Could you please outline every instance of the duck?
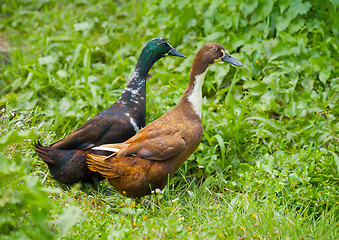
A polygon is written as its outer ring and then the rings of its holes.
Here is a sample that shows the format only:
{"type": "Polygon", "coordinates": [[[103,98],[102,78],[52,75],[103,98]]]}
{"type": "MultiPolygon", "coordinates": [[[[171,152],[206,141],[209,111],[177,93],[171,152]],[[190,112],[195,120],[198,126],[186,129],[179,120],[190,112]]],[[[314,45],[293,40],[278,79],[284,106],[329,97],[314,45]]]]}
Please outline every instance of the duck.
{"type": "Polygon", "coordinates": [[[69,135],[62,139],[44,147],[38,140],[35,144],[35,150],[38,155],[48,166],[52,176],[56,180],[65,184],[71,184],[79,182],[96,184],[103,179],[100,175],[89,170],[86,161],[86,157],[93,147],[108,143],[117,143],[125,141],[134,135],[145,126],[146,118],[146,78],[151,68],[157,60],[167,56],[185,57],[172,46],[168,40],[161,38],[154,38],[148,42],[142,50],[135,69],[129,82],[123,91],[119,99],[110,107],[94,116],[78,128],[72,131],[69,135]]]}
{"type": "Polygon", "coordinates": [[[93,150],[97,150],[110,152],[110,155],[88,153],[88,168],[92,171],[100,173],[119,192],[130,198],[134,198],[138,200],[142,197],[158,189],[163,189],[174,174],[184,162],[196,149],[200,143],[203,135],[203,128],[201,116],[202,108],[202,87],[205,76],[210,66],[217,62],[221,61],[230,63],[237,66],[242,66],[242,63],[230,55],[223,46],[217,43],[207,43],[196,53],[190,73],[189,83],[180,100],[176,107],[156,120],[150,123],[127,141],[120,143],[105,144],[100,146],[94,147],[93,150]]]}

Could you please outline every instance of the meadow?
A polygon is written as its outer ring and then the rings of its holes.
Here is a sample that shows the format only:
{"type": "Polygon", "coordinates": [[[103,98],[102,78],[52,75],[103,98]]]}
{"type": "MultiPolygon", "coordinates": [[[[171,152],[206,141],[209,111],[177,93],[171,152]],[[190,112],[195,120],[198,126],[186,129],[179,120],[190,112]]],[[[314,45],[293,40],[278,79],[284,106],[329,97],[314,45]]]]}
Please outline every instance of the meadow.
{"type": "MultiPolygon", "coordinates": [[[[273,0],[232,1],[228,0],[129,1],[92,0],[2,0],[0,6],[0,45],[5,46],[10,64],[0,64],[0,239],[273,239],[339,239],[339,0],[273,0]],[[186,59],[168,57],[158,61],[151,70],[147,85],[147,123],[153,121],[174,107],[188,84],[190,69],[195,54],[206,42],[218,42],[245,65],[237,68],[225,63],[219,63],[212,66],[206,76],[203,88],[203,116],[204,136],[198,149],[182,166],[161,193],[144,197],[144,203],[140,205],[116,192],[108,197],[85,184],[63,185],[52,179],[47,166],[34,152],[33,145],[38,138],[44,145],[55,142],[116,101],[132,74],[142,47],[153,37],[166,37],[178,51],[186,55],[186,59]]],[[[100,189],[112,189],[107,182],[101,181],[100,189]]]]}

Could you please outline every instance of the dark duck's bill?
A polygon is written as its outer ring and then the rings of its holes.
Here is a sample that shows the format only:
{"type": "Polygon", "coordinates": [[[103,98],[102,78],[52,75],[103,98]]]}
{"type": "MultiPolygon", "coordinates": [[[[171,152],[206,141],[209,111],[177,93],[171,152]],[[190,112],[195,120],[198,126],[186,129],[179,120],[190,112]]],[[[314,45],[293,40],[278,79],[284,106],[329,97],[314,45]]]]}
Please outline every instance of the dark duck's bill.
{"type": "Polygon", "coordinates": [[[168,52],[168,55],[181,57],[185,58],[186,56],[177,51],[173,48],[172,49],[172,50],[168,52]]]}

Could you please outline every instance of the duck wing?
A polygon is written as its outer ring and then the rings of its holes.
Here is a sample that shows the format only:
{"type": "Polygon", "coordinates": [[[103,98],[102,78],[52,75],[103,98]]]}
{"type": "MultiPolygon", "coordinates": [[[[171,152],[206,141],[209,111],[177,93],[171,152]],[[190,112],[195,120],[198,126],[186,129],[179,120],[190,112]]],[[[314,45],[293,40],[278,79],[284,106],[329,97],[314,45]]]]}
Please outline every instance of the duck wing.
{"type": "Polygon", "coordinates": [[[174,136],[166,135],[164,136],[159,136],[155,138],[147,139],[139,142],[135,142],[130,144],[126,147],[122,149],[118,152],[117,156],[135,156],[146,159],[159,161],[168,159],[176,155],[184,149],[186,144],[184,139],[179,136],[174,136]]]}
{"type": "MultiPolygon", "coordinates": [[[[72,149],[85,150],[90,148],[96,145],[103,138],[115,139],[124,136],[124,126],[126,125],[126,121],[123,119],[121,119],[104,114],[105,115],[98,115],[94,117],[89,120],[79,128],[72,131],[69,135],[62,139],[48,146],[57,149],[68,150],[72,149]]],[[[131,130],[134,127],[130,126],[131,130]]]]}
{"type": "Polygon", "coordinates": [[[181,137],[178,131],[175,135],[156,135],[158,136],[151,135],[146,138],[141,135],[137,137],[133,137],[133,141],[126,141],[125,143],[111,144],[107,144],[103,145],[93,148],[93,150],[102,150],[114,152],[116,153],[116,157],[122,156],[123,157],[134,156],[150,160],[154,160],[159,161],[166,160],[176,155],[184,149],[186,145],[185,138],[181,137]]]}

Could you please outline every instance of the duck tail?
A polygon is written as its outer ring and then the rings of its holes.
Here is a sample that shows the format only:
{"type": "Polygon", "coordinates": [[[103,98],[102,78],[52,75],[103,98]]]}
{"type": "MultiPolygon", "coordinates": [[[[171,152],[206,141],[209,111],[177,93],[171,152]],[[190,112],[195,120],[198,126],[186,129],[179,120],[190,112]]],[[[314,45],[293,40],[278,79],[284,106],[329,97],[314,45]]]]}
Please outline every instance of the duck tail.
{"type": "Polygon", "coordinates": [[[49,148],[45,146],[44,146],[38,141],[36,141],[35,144],[35,148],[34,148],[39,157],[46,163],[49,164],[55,164],[55,161],[51,159],[51,157],[49,155],[49,148]]]}
{"type": "Polygon", "coordinates": [[[98,172],[106,178],[113,178],[118,177],[118,175],[114,173],[113,174],[112,168],[110,165],[110,161],[105,161],[108,160],[109,160],[111,156],[116,154],[113,154],[109,156],[100,155],[92,154],[88,154],[87,157],[87,162],[89,170],[96,172],[98,172]]]}

